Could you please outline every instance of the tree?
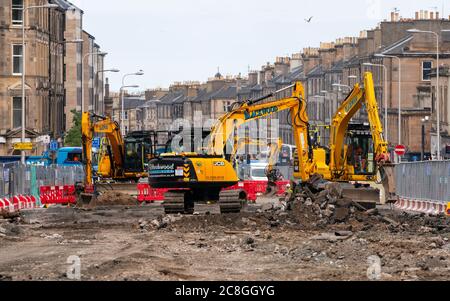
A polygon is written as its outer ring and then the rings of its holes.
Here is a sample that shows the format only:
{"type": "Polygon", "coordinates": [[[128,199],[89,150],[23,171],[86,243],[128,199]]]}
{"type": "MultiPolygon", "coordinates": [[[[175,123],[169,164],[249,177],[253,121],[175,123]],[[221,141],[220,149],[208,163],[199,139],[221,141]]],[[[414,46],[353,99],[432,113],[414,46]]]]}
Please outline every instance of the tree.
{"type": "Polygon", "coordinates": [[[71,147],[80,147],[82,144],[82,137],[81,120],[82,116],[81,113],[75,110],[70,111],[73,115],[73,125],[71,129],[66,133],[65,140],[65,145],[71,147]]]}

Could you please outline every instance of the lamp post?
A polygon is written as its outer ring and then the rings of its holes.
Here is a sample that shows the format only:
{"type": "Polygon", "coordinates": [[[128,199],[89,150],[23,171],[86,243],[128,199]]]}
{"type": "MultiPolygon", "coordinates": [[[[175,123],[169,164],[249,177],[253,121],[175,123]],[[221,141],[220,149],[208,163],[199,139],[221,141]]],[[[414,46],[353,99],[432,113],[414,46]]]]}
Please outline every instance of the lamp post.
{"type": "MultiPolygon", "coordinates": [[[[437,74],[436,81],[437,79],[436,90],[436,98],[437,102],[436,106],[437,120],[437,160],[441,160],[441,138],[440,115],[440,67],[439,63],[440,55],[440,47],[439,43],[440,41],[439,37],[440,38],[439,34],[433,31],[427,31],[416,29],[411,29],[407,31],[411,33],[433,34],[436,38],[436,44],[437,74]]],[[[442,30],[442,32],[449,32],[450,30],[442,30]]]]}
{"type": "Polygon", "coordinates": [[[103,56],[109,54],[105,52],[90,52],[83,56],[82,61],[82,80],[81,89],[82,99],[81,108],[81,112],[84,113],[84,101],[85,103],[84,94],[84,62],[88,56],[101,55],[103,56]]]}
{"type": "Polygon", "coordinates": [[[351,80],[356,80],[358,77],[355,75],[350,75],[346,78],[348,78],[349,85],[351,85],[351,80]]]}
{"type": "Polygon", "coordinates": [[[104,88],[104,73],[110,72],[112,73],[116,73],[120,72],[120,70],[116,68],[111,68],[113,69],[107,69],[98,71],[97,74],[97,86],[98,84],[98,76],[101,72],[102,76],[102,87],[103,101],[102,99],[103,106],[101,112],[101,114],[104,114],[104,97],[105,93],[104,88]]]}
{"type": "MultiPolygon", "coordinates": [[[[22,8],[22,101],[21,108],[22,106],[21,119],[21,123],[22,127],[21,132],[21,136],[22,144],[26,142],[26,97],[25,92],[26,60],[26,56],[25,33],[25,13],[27,10],[44,8],[45,9],[50,9],[60,7],[56,4],[45,4],[47,5],[31,6],[22,8]]],[[[21,152],[21,160],[22,164],[26,164],[26,155],[24,149],[21,152]]]]}
{"type": "Polygon", "coordinates": [[[124,101],[124,95],[123,90],[126,88],[139,88],[139,86],[137,85],[130,85],[126,86],[122,86],[120,89],[121,99],[121,125],[121,131],[123,136],[125,136],[126,135],[125,130],[125,124],[124,126],[125,118],[124,101]]]}
{"type": "Polygon", "coordinates": [[[386,141],[390,141],[388,139],[388,110],[387,91],[387,68],[386,66],[382,64],[365,63],[362,65],[369,67],[382,67],[384,70],[384,91],[383,95],[384,99],[384,106],[385,122],[384,126],[385,130],[385,137],[386,141]]]}
{"type": "Polygon", "coordinates": [[[133,86],[126,86],[125,83],[125,79],[130,76],[140,76],[144,75],[144,73],[141,69],[140,71],[133,73],[125,74],[122,78],[122,85],[120,89],[121,101],[121,115],[120,119],[121,127],[122,134],[125,135],[124,122],[125,118],[124,113],[124,96],[123,89],[126,88],[136,88],[140,87],[135,85],[133,86]]]}
{"type": "MultiPolygon", "coordinates": [[[[398,99],[399,97],[398,104],[399,108],[398,109],[398,144],[401,145],[402,143],[402,102],[401,98],[402,96],[401,85],[402,75],[402,68],[401,61],[400,57],[390,55],[380,54],[376,54],[374,55],[375,57],[386,58],[397,59],[399,68],[399,77],[398,82],[399,80],[399,84],[398,99]]],[[[397,157],[397,160],[400,161],[400,157],[397,157]]]]}
{"type": "Polygon", "coordinates": [[[421,120],[422,122],[422,148],[421,157],[421,161],[425,161],[425,129],[425,125],[429,120],[429,116],[427,116],[421,120]]]}
{"type": "Polygon", "coordinates": [[[352,88],[350,86],[342,84],[335,83],[331,85],[334,87],[338,87],[339,88],[339,92],[340,92],[340,88],[343,88],[341,87],[349,89],[351,92],[352,88]]]}

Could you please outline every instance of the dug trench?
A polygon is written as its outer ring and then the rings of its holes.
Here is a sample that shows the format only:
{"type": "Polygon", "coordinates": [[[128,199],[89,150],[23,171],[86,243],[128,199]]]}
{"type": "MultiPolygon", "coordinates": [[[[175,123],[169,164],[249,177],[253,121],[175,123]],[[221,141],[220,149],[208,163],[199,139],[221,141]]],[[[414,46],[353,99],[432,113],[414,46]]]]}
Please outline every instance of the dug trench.
{"type": "Polygon", "coordinates": [[[45,210],[24,211],[20,216],[0,220],[0,280],[66,280],[71,277],[69,256],[79,256],[81,280],[365,280],[369,279],[394,280],[450,280],[450,223],[447,218],[405,213],[385,207],[367,211],[351,201],[336,201],[335,197],[327,195],[323,198],[312,199],[299,196],[291,203],[273,199],[263,199],[257,204],[249,205],[239,214],[220,215],[217,205],[200,205],[196,207],[196,215],[188,216],[175,215],[166,216],[159,204],[139,206],[135,205],[99,206],[89,209],[56,207],[45,210]],[[376,257],[381,265],[381,272],[375,276],[369,272],[376,257]]]}

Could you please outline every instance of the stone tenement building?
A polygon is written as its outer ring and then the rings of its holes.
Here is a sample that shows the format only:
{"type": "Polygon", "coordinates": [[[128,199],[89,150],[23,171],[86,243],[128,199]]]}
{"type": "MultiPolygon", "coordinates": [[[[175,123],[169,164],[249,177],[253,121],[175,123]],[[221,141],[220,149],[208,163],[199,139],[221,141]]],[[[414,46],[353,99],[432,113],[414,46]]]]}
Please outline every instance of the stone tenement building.
{"type": "Polygon", "coordinates": [[[14,143],[20,142],[22,122],[21,118],[22,106],[21,102],[22,92],[22,67],[24,61],[26,68],[26,97],[25,118],[27,140],[34,143],[35,149],[28,154],[39,155],[48,147],[47,143],[49,139],[57,140],[62,143],[66,130],[71,127],[72,115],[68,113],[73,109],[80,109],[81,99],[81,75],[84,69],[86,76],[85,90],[88,95],[85,99],[90,104],[86,107],[102,110],[103,88],[97,88],[103,85],[97,71],[103,68],[103,58],[82,64],[81,60],[83,53],[100,48],[90,41],[94,38],[87,39],[82,33],[82,11],[66,0],[0,0],[0,112],[1,116],[0,127],[0,155],[18,154],[13,149],[14,143]],[[24,21],[21,10],[25,7],[45,5],[47,3],[57,4],[58,8],[46,9],[40,8],[26,9],[24,21]],[[23,60],[22,37],[22,27],[23,21],[25,25],[26,56],[23,60]],[[85,45],[68,43],[77,39],[85,39],[85,45]]]}
{"type": "MultiPolygon", "coordinates": [[[[450,19],[442,19],[437,12],[417,12],[414,19],[403,19],[396,13],[392,13],[390,21],[384,21],[375,29],[361,32],[360,38],[343,38],[331,43],[321,43],[319,48],[305,48],[302,53],[295,54],[290,58],[277,58],[275,65],[265,64],[260,71],[254,71],[249,73],[249,85],[240,91],[238,99],[253,98],[268,94],[290,84],[296,80],[302,81],[305,86],[308,102],[308,112],[312,126],[330,124],[331,116],[356,82],[361,82],[365,71],[373,71],[380,112],[384,120],[384,99],[386,99],[388,108],[388,127],[385,131],[392,149],[398,144],[398,97],[399,77],[401,81],[401,94],[402,138],[400,142],[409,148],[409,155],[404,159],[419,159],[422,147],[421,142],[422,119],[429,115],[431,121],[426,124],[426,152],[435,155],[437,151],[436,81],[434,76],[436,65],[436,40],[432,34],[410,33],[407,29],[415,29],[433,31],[440,34],[440,66],[450,65],[450,33],[441,32],[441,30],[450,29],[450,19]],[[387,77],[385,84],[383,68],[366,66],[367,63],[386,65],[387,77]],[[377,54],[399,57],[402,71],[400,77],[397,58],[379,58],[377,54]]],[[[448,84],[443,78],[440,85],[441,123],[441,149],[445,150],[450,143],[450,129],[448,112],[450,104],[448,84]]],[[[280,133],[285,142],[292,143],[293,139],[286,113],[282,113],[277,117],[281,120],[280,133]]],[[[319,126],[323,144],[328,142],[329,138],[326,130],[319,126]]],[[[364,111],[356,116],[355,121],[366,121],[367,117],[364,111]]]]}
{"type": "MultiPolygon", "coordinates": [[[[447,66],[450,65],[450,33],[440,31],[450,28],[450,18],[441,18],[437,12],[416,12],[414,18],[401,18],[398,13],[392,13],[389,20],[382,21],[375,29],[362,31],[359,37],[350,37],[340,38],[333,42],[321,43],[319,47],[308,47],[290,57],[278,57],[273,64],[268,62],[259,70],[250,71],[247,77],[224,78],[220,73],[206,83],[177,83],[171,86],[168,92],[158,96],[153,93],[147,93],[147,104],[142,100],[138,109],[148,113],[140,114],[142,120],[135,125],[129,124],[129,130],[142,128],[164,130],[169,129],[176,119],[183,118],[193,122],[195,112],[201,112],[204,119],[209,118],[216,119],[225,113],[230,103],[259,97],[272,93],[297,81],[301,81],[305,87],[311,128],[319,132],[322,144],[329,143],[329,132],[322,126],[330,124],[333,114],[355,84],[362,82],[364,73],[369,70],[373,72],[376,92],[381,117],[388,120],[388,127],[385,131],[391,150],[400,142],[408,147],[409,152],[405,160],[418,160],[422,151],[421,137],[422,120],[428,116],[430,121],[425,124],[426,131],[425,148],[427,154],[436,155],[437,151],[436,46],[434,35],[408,32],[408,28],[432,31],[439,33],[440,43],[440,63],[442,68],[440,81],[441,133],[442,140],[440,147],[446,157],[450,159],[450,153],[445,152],[450,143],[450,97],[447,66]],[[402,133],[401,141],[398,141],[399,79],[401,80],[401,115],[402,133]],[[380,58],[380,54],[398,57],[401,63],[401,74],[396,58],[380,58]],[[383,64],[386,68],[388,78],[384,79],[384,69],[366,64],[383,64]],[[385,100],[387,104],[388,116],[385,116],[385,100]],[[151,120],[147,120],[147,116],[153,116],[151,120]]],[[[279,133],[284,143],[293,144],[292,130],[288,112],[281,112],[268,118],[268,126],[275,117],[280,121],[279,133]]],[[[366,111],[362,110],[355,116],[354,121],[365,122],[367,117],[366,111]]],[[[268,101],[287,96],[291,93],[287,90],[284,94],[271,97],[268,101]]],[[[258,127],[266,124],[259,122],[258,127]]]]}

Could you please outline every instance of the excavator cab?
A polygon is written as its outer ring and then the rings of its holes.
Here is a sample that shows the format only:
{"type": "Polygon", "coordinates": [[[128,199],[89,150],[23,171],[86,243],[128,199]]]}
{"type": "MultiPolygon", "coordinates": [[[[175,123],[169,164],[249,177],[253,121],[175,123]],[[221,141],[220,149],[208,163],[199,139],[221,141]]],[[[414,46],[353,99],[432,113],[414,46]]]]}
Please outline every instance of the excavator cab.
{"type": "Polygon", "coordinates": [[[145,152],[145,147],[143,141],[135,138],[125,138],[125,152],[124,165],[124,169],[126,173],[140,173],[145,171],[145,166],[144,168],[145,160],[144,156],[145,152]]]}
{"type": "Polygon", "coordinates": [[[349,124],[346,140],[347,152],[347,164],[353,167],[353,175],[374,176],[376,172],[376,167],[374,143],[369,124],[353,124],[349,124]]]}

